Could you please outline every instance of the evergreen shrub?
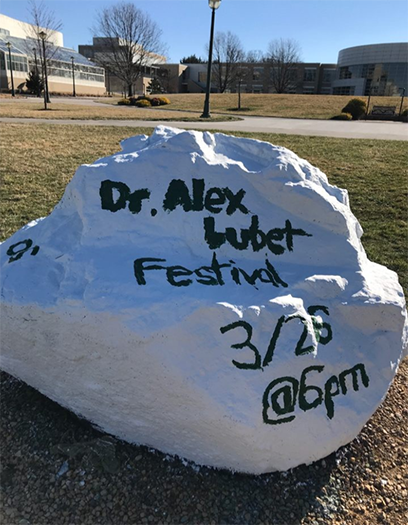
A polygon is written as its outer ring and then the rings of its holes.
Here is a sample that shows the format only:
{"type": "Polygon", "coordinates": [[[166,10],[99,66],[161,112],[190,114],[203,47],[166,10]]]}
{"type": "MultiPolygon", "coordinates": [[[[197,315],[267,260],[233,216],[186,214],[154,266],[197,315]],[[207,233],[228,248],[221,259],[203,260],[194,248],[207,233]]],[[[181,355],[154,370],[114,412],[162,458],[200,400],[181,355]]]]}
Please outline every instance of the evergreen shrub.
{"type": "Polygon", "coordinates": [[[361,99],[357,98],[355,98],[350,100],[347,104],[342,110],[343,113],[348,113],[352,115],[352,120],[357,120],[361,118],[366,112],[367,106],[365,101],[361,99]]]}

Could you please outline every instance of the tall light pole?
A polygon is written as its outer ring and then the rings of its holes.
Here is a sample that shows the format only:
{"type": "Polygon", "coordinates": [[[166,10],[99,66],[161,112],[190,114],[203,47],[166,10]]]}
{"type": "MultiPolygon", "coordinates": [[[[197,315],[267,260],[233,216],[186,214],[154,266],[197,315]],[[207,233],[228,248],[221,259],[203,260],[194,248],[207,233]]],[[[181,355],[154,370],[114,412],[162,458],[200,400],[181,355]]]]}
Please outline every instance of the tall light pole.
{"type": "Polygon", "coordinates": [[[47,108],[47,102],[50,102],[49,97],[48,84],[47,69],[46,62],[45,41],[47,36],[45,32],[41,31],[38,35],[42,41],[43,59],[44,82],[44,105],[46,110],[47,108]]]}
{"type": "Polygon", "coordinates": [[[200,118],[210,118],[209,105],[210,94],[211,86],[211,77],[212,61],[213,41],[214,35],[215,13],[216,9],[218,9],[221,3],[221,0],[208,0],[208,4],[212,11],[211,25],[210,38],[209,53],[207,73],[207,78],[206,93],[203,113],[200,118]]]}
{"type": "Polygon", "coordinates": [[[13,72],[11,54],[11,50],[12,44],[8,41],[6,44],[7,47],[9,52],[9,63],[11,76],[12,92],[12,97],[15,97],[14,83],[13,72]]]}
{"type": "Polygon", "coordinates": [[[73,97],[76,97],[75,82],[75,73],[74,58],[75,57],[71,56],[72,67],[72,71],[73,87],[73,97]]]}

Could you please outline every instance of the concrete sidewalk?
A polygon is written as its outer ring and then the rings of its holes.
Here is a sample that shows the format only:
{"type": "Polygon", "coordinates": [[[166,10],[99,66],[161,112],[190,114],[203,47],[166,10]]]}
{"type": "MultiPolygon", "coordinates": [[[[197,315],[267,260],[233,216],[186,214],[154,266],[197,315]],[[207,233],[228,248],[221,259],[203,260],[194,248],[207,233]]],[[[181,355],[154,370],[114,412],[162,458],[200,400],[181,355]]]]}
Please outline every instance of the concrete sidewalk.
{"type": "Polygon", "coordinates": [[[408,141],[408,124],[401,122],[375,121],[343,121],[300,119],[272,118],[268,117],[249,117],[245,116],[239,121],[211,122],[152,121],[136,120],[87,120],[16,118],[0,118],[0,122],[11,123],[78,125],[134,127],[154,127],[161,125],[185,129],[231,131],[277,133],[299,135],[335,137],[341,138],[362,139],[395,140],[408,141]]]}

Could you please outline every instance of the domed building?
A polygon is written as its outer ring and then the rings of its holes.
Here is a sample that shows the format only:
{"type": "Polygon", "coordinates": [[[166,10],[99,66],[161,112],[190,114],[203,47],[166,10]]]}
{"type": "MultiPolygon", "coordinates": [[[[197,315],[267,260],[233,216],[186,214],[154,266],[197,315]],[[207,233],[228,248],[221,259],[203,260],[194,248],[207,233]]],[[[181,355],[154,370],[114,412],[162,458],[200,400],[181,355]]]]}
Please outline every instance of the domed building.
{"type": "Polygon", "coordinates": [[[364,45],[344,49],[339,52],[335,78],[332,84],[332,93],[336,95],[349,95],[364,96],[372,95],[387,96],[400,95],[403,89],[408,92],[408,43],[395,43],[364,45]]]}

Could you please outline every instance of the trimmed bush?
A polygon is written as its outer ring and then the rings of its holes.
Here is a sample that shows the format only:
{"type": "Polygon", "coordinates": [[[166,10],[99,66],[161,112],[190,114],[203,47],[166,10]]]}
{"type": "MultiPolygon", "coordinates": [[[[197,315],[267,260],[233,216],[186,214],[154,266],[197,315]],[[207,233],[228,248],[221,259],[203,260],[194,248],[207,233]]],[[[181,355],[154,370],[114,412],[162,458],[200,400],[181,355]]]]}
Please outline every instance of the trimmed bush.
{"type": "Polygon", "coordinates": [[[157,97],[160,101],[160,105],[165,105],[170,104],[170,100],[166,97],[157,97]]]}
{"type": "Polygon", "coordinates": [[[350,100],[346,106],[342,109],[342,113],[347,113],[351,114],[353,120],[357,120],[361,118],[366,112],[367,106],[365,101],[361,99],[357,98],[355,98],[350,100]]]}
{"type": "Polygon", "coordinates": [[[352,116],[350,113],[341,113],[331,117],[330,121],[331,120],[352,120],[353,117],[352,116]]]}
{"type": "Polygon", "coordinates": [[[161,104],[161,102],[159,98],[155,97],[151,99],[151,106],[160,106],[161,104]]]}
{"type": "Polygon", "coordinates": [[[408,122],[408,109],[406,109],[401,113],[400,120],[404,122],[408,122]]]}
{"type": "Polygon", "coordinates": [[[146,107],[150,107],[151,105],[151,103],[149,99],[144,98],[136,101],[136,106],[141,108],[146,107]]]}
{"type": "Polygon", "coordinates": [[[117,102],[118,105],[130,105],[130,100],[128,99],[122,99],[117,102]]]}

